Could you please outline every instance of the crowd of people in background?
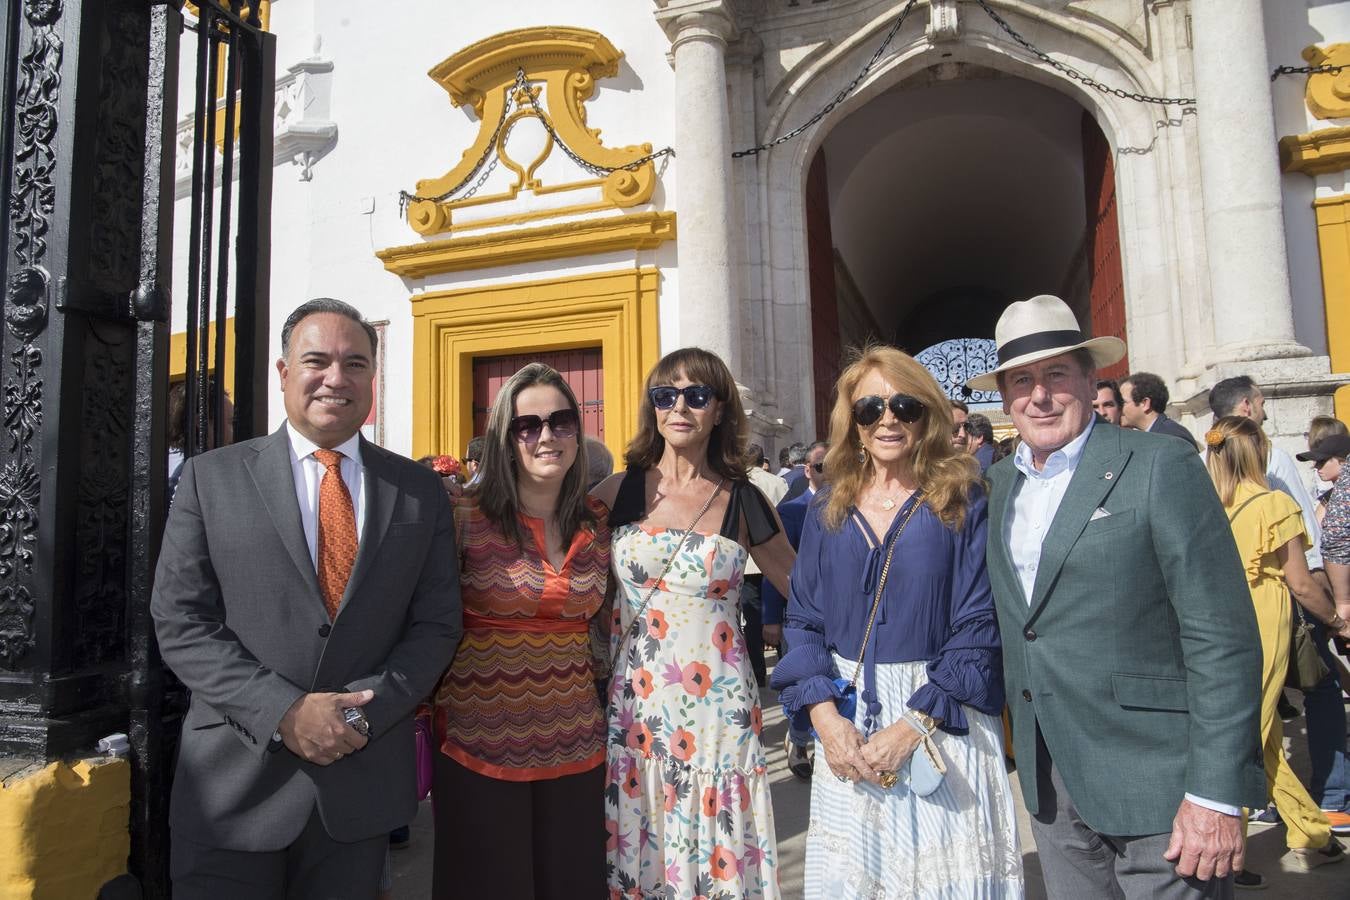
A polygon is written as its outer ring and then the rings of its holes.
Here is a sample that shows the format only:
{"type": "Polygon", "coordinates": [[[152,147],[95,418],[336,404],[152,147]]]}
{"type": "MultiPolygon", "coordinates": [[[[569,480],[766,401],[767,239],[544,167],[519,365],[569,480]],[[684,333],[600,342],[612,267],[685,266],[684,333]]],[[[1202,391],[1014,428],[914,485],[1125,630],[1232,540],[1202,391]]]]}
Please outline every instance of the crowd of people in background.
{"type": "Polygon", "coordinates": [[[772,900],[782,895],[761,699],[776,695],[789,723],[783,746],[791,773],[812,783],[804,881],[807,898],[1023,896],[1025,882],[1013,791],[1020,789],[1050,897],[1222,897],[1265,880],[1244,865],[1247,829],[1284,823],[1289,867],[1301,873],[1343,860],[1350,810],[1344,698],[1350,590],[1350,436],[1337,418],[1315,417],[1302,453],[1322,489],[1310,493],[1294,458],[1268,441],[1261,386],[1241,375],[1214,385],[1203,442],[1167,415],[1168,386],[1148,371],[1109,381],[1096,375],[1125,356],[1120,339],[1085,336],[1065,302],[1046,294],[1010,305],[997,324],[998,367],[968,382],[972,390],[1000,392],[1002,416],[951,398],[916,359],[890,346],[864,347],[840,374],[822,441],[788,443],[773,462],[751,437],[733,372],[714,354],[692,347],[666,354],[648,374],[620,472],[604,442],[584,433],[580,405],[561,373],[535,362],[502,384],[479,435],[457,456],[432,454],[414,463],[371,444],[358,432],[369,411],[377,335],[352,306],[331,299],[306,302],[286,320],[278,368],[288,420],[275,434],[183,459],[181,425],[170,464],[174,499],[151,604],[164,658],[192,692],[171,802],[174,896],[388,897],[390,842],[403,843],[420,798],[434,798],[434,897],[772,900]],[[1311,778],[1300,782],[1284,755],[1282,704],[1288,687],[1302,692],[1311,778]]]}

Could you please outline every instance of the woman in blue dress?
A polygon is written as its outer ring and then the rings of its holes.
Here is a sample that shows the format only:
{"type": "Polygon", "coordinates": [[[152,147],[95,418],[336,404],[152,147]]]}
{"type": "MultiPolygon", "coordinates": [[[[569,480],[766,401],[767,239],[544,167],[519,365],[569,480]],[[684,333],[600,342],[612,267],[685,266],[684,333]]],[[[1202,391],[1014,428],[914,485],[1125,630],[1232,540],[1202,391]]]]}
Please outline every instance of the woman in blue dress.
{"type": "Polygon", "coordinates": [[[830,766],[813,780],[806,863],[806,898],[994,898],[1023,896],[1023,883],[1012,796],[1004,766],[999,715],[1004,702],[1000,644],[985,563],[987,503],[973,459],[951,448],[949,402],[930,374],[911,357],[890,347],[871,347],[840,376],[831,422],[831,447],[824,466],[830,485],[811,503],[792,577],[784,639],[790,649],[771,679],[795,725],[817,732],[817,752],[830,766]],[[929,732],[947,769],[940,786],[921,797],[912,787],[909,761],[929,732]],[[840,714],[844,680],[856,677],[856,708],[849,719],[840,714]]]}

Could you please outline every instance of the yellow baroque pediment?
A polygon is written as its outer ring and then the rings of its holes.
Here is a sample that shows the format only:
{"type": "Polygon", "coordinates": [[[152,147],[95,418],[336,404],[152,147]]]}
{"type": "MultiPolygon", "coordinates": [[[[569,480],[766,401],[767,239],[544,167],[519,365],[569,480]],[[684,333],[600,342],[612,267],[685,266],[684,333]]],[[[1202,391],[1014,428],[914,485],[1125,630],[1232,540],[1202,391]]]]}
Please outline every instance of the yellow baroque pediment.
{"type": "Polygon", "coordinates": [[[553,208],[552,215],[638,206],[651,198],[657,178],[654,160],[639,161],[652,152],[651,144],[613,148],[602,145],[599,129],[588,127],[586,103],[594,95],[598,79],[616,75],[622,55],[604,35],[587,29],[547,25],[496,34],[467,47],[434,66],[427,74],[447,91],[454,106],[470,106],[479,118],[479,132],[458,163],[441,176],[419,181],[406,209],[409,223],[421,235],[451,232],[457,211],[513,200],[523,191],[544,194],[587,192],[589,196],[574,207],[553,208]],[[531,160],[515,160],[505,146],[513,127],[524,119],[545,117],[553,129],[541,153],[531,160]],[[464,189],[493,155],[517,177],[505,191],[480,197],[464,189]],[[545,185],[535,176],[541,164],[554,152],[568,152],[588,171],[577,181],[545,185]]]}
{"type": "MultiPolygon", "coordinates": [[[[1310,111],[1319,119],[1329,119],[1350,117],[1350,68],[1337,72],[1312,73],[1308,77],[1305,93],[1305,101],[1310,111]]],[[[1338,43],[1321,46],[1313,45],[1306,48],[1301,54],[1310,66],[1350,66],[1350,44],[1338,43]]]]}

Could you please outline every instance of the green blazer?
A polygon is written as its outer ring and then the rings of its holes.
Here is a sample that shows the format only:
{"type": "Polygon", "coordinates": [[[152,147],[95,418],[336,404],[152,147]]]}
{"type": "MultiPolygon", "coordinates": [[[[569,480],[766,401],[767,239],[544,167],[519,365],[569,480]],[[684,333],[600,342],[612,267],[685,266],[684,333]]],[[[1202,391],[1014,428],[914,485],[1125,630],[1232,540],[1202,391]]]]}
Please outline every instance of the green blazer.
{"type": "Polygon", "coordinates": [[[1025,479],[1009,457],[990,468],[990,520],[987,560],[998,615],[1018,774],[1028,811],[1038,811],[1037,726],[1081,819],[1099,833],[1122,836],[1167,833],[1185,793],[1236,806],[1265,806],[1266,788],[1259,731],[1262,679],[1262,649],[1250,593],[1224,510],[1193,448],[1172,438],[1125,430],[1098,421],[1042,545],[1032,596],[1028,600],[1014,569],[1007,539],[1013,492],[1025,479]]]}

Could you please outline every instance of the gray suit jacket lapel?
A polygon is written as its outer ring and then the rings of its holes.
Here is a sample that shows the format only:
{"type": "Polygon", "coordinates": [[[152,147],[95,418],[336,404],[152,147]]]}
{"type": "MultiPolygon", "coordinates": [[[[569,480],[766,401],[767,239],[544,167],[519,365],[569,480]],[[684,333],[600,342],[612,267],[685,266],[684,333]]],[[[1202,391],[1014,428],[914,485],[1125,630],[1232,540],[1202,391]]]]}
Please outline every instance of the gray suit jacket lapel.
{"type": "Polygon", "coordinates": [[[289,441],[284,425],[260,446],[258,454],[246,463],[263,503],[272,519],[286,550],[301,573],[317,602],[322,603],[315,567],[308,548],[302,523],[291,465],[289,441]]]}
{"type": "Polygon", "coordinates": [[[1058,575],[1068,555],[1096,510],[1114,487],[1116,479],[1131,455],[1129,451],[1121,451],[1118,433],[1115,429],[1098,425],[1089,437],[1086,447],[1044,540],[1030,604],[1031,612],[1028,621],[1036,617],[1046,602],[1049,588],[1058,575]]]}
{"type": "Polygon", "coordinates": [[[392,519],[399,491],[399,475],[396,467],[391,464],[386,451],[362,438],[361,443],[362,464],[364,469],[365,521],[358,547],[357,557],[342,600],[344,607],[370,570],[392,519]]]}

